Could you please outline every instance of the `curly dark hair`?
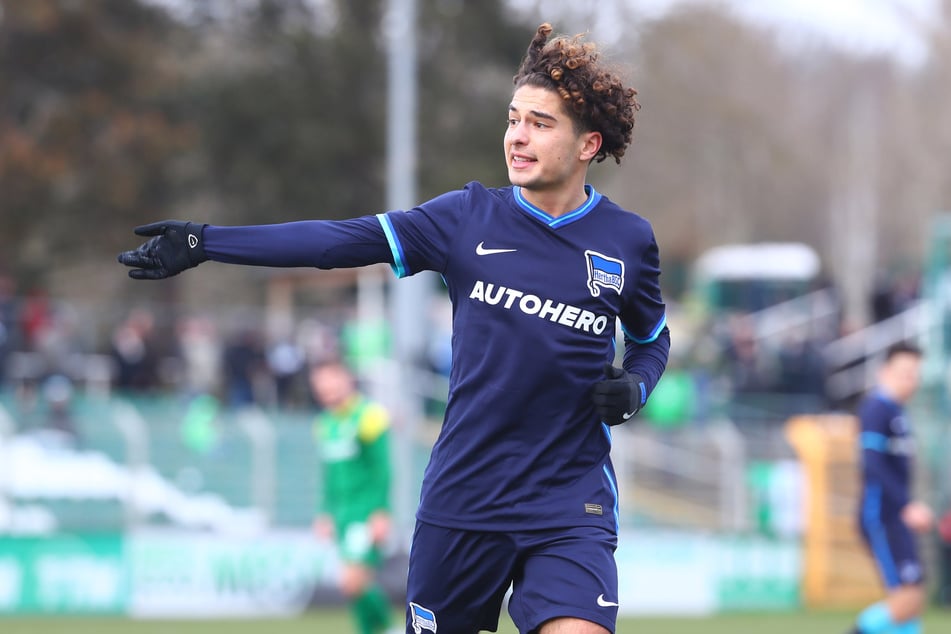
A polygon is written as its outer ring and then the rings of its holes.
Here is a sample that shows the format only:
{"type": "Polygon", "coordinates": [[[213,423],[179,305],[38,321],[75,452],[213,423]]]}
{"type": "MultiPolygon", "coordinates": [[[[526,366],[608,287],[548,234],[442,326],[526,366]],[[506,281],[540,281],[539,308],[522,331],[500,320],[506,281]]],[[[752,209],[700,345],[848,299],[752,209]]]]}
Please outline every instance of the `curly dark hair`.
{"type": "Polygon", "coordinates": [[[602,145],[595,159],[599,163],[611,155],[618,164],[631,142],[636,112],[640,107],[636,99],[636,90],[624,86],[617,73],[602,64],[595,44],[583,41],[581,35],[570,37],[564,36],[548,39],[553,29],[549,23],[540,25],[513,80],[516,89],[526,85],[548,89],[560,94],[578,130],[599,131],[602,136],[602,145]]]}

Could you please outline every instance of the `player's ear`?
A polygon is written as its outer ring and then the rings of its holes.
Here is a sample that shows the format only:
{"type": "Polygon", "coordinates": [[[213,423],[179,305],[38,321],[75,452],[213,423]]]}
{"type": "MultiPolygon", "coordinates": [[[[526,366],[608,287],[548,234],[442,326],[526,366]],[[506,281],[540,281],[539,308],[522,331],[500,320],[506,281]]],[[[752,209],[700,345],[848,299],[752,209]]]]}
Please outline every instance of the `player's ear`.
{"type": "Polygon", "coordinates": [[[596,131],[583,132],[580,138],[581,144],[581,149],[579,159],[584,162],[589,162],[599,153],[603,140],[601,133],[596,131]]]}

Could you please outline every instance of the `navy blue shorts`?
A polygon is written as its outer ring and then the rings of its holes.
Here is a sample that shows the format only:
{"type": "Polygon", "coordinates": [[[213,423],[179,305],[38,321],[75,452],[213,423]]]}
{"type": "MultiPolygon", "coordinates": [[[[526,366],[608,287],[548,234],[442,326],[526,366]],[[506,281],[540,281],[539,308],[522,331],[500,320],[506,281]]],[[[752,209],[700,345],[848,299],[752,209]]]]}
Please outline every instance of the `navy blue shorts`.
{"type": "Polygon", "coordinates": [[[898,518],[883,521],[876,516],[862,518],[860,523],[862,534],[872,554],[885,585],[889,590],[904,585],[915,585],[923,583],[925,579],[924,570],[919,556],[916,537],[912,531],[898,518]]]}
{"type": "Polygon", "coordinates": [[[509,603],[509,613],[521,633],[535,632],[546,621],[559,617],[574,617],[594,622],[614,633],[617,614],[617,568],[614,556],[617,544],[616,534],[602,527],[578,527],[508,533],[466,531],[441,527],[417,521],[410,555],[407,594],[407,634],[428,631],[452,634],[474,634],[482,630],[496,631],[503,600],[510,586],[513,591],[509,603]]]}

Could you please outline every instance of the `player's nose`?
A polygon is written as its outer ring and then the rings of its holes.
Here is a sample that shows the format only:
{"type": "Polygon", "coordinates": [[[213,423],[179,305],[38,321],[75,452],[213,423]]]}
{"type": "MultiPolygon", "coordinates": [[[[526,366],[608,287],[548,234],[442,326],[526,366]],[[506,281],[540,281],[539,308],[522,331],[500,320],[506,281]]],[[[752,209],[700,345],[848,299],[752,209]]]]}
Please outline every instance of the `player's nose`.
{"type": "Polygon", "coordinates": [[[507,128],[506,138],[511,145],[525,145],[528,141],[527,128],[523,122],[519,122],[507,128]]]}

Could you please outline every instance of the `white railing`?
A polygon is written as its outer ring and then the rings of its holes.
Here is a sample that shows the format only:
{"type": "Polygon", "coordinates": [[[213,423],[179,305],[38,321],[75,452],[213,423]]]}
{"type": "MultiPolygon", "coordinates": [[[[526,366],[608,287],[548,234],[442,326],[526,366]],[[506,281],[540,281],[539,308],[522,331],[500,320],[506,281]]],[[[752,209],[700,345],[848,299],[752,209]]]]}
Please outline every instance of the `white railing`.
{"type": "Polygon", "coordinates": [[[834,337],[839,313],[839,305],[832,291],[823,289],[773,305],[752,313],[749,316],[754,328],[755,335],[758,340],[767,340],[790,333],[802,334],[812,339],[834,337]]]}
{"type": "Polygon", "coordinates": [[[140,510],[138,485],[143,480],[139,477],[149,465],[149,434],[148,425],[136,408],[124,401],[116,400],[114,404],[112,421],[122,438],[125,449],[125,462],[131,476],[128,480],[129,489],[125,498],[125,516],[127,526],[131,528],[140,525],[143,521],[140,510]]]}
{"type": "Polygon", "coordinates": [[[824,355],[829,373],[826,386],[828,395],[834,400],[846,399],[862,393],[874,384],[876,366],[875,362],[890,346],[905,341],[919,341],[937,324],[928,302],[921,301],[900,313],[831,342],[825,346],[824,355]]]}
{"type": "Polygon", "coordinates": [[[745,439],[732,422],[724,419],[699,427],[672,433],[659,432],[647,426],[635,426],[615,432],[612,454],[623,496],[633,503],[636,510],[663,520],[713,529],[746,530],[750,525],[749,502],[746,486],[747,451],[745,439]]]}
{"type": "Polygon", "coordinates": [[[277,464],[275,430],[272,421],[257,408],[247,408],[239,414],[238,419],[252,446],[251,463],[251,486],[250,499],[253,505],[270,521],[274,516],[276,506],[277,464]]]}

